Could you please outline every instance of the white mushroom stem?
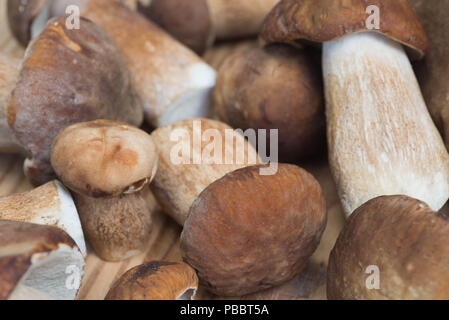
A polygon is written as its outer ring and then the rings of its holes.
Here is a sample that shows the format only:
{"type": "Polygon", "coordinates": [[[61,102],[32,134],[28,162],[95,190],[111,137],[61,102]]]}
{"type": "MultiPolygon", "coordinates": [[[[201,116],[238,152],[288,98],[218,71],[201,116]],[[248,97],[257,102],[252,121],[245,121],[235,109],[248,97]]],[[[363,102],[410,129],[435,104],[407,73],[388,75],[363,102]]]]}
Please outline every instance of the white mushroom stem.
{"type": "Polygon", "coordinates": [[[8,197],[0,198],[0,219],[38,224],[58,227],[66,232],[72,238],[79,248],[84,257],[86,254],[86,247],[83,232],[77,210],[69,192],[59,181],[54,181],[30,191],[31,192],[14,195],[8,197]]]}
{"type": "Polygon", "coordinates": [[[329,154],[331,167],[345,212],[349,215],[358,207],[370,199],[383,195],[406,195],[424,201],[435,211],[439,210],[449,198],[449,156],[439,133],[431,119],[409,60],[402,46],[380,34],[370,33],[361,33],[323,44],[323,70],[326,90],[329,154]]]}

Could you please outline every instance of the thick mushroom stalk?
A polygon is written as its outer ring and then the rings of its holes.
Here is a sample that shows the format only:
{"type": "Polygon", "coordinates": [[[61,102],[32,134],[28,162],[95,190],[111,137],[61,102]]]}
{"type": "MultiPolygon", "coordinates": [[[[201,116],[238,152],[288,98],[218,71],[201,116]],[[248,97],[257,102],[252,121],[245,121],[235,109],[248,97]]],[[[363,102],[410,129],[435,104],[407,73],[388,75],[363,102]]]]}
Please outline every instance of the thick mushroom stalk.
{"type": "Polygon", "coordinates": [[[51,299],[62,300],[68,300],[75,299],[82,279],[85,262],[82,254],[71,238],[63,231],[55,227],[12,221],[0,221],[0,278],[0,300],[6,299],[13,300],[47,300],[51,299]]]}
{"type": "Polygon", "coordinates": [[[145,187],[150,183],[156,172],[157,166],[157,157],[156,148],[150,135],[141,130],[121,122],[102,120],[76,124],[65,129],[56,137],[52,149],[51,161],[55,171],[63,182],[75,193],[75,200],[83,227],[87,238],[100,258],[110,261],[117,261],[129,258],[144,251],[149,243],[149,239],[152,226],[152,213],[144,198],[142,193],[145,187]]]}
{"type": "Polygon", "coordinates": [[[0,198],[0,219],[32,223],[57,227],[67,232],[75,242],[84,256],[86,255],[86,247],[83,232],[77,210],[69,192],[60,182],[56,180],[26,193],[14,195],[8,197],[0,198]]]}
{"type": "Polygon", "coordinates": [[[367,201],[381,195],[403,194],[426,202],[434,210],[439,210],[446,202],[449,197],[449,157],[442,140],[428,112],[415,76],[407,55],[401,45],[382,35],[371,33],[359,33],[323,44],[323,68],[326,91],[328,126],[328,138],[330,163],[345,211],[348,214],[367,201]]]}

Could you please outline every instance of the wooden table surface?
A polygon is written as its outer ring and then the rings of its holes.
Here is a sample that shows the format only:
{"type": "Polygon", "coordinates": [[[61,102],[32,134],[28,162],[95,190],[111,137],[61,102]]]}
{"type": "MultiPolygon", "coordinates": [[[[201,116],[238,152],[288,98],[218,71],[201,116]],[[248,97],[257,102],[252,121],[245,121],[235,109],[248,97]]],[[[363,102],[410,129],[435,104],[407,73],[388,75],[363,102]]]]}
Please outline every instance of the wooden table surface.
{"type": "MultiPolygon", "coordinates": [[[[312,163],[304,164],[303,167],[311,172],[320,182],[326,197],[328,209],[328,224],[319,247],[313,256],[307,269],[295,278],[281,286],[241,298],[246,299],[326,299],[326,271],[329,254],[344,223],[344,218],[334,184],[330,174],[325,156],[321,160],[317,160],[312,163]]],[[[159,210],[155,208],[154,225],[148,250],[143,254],[121,263],[110,263],[102,261],[90,250],[87,258],[84,279],[77,299],[103,299],[114,281],[126,271],[131,268],[142,263],[156,260],[175,261],[181,260],[179,241],[181,229],[175,222],[166,216],[159,210]]],[[[22,168],[23,160],[20,156],[4,154],[0,154],[0,196],[5,196],[33,189],[23,175],[22,168]]],[[[22,57],[24,50],[11,36],[5,15],[6,0],[2,0],[0,4],[0,52],[22,57]]],[[[215,47],[205,54],[205,58],[211,65],[217,68],[228,54],[237,48],[245,46],[247,44],[222,44],[215,47]]],[[[200,288],[198,295],[199,299],[217,299],[200,288]]],[[[148,202],[156,207],[155,201],[150,192],[148,192],[148,202]]]]}

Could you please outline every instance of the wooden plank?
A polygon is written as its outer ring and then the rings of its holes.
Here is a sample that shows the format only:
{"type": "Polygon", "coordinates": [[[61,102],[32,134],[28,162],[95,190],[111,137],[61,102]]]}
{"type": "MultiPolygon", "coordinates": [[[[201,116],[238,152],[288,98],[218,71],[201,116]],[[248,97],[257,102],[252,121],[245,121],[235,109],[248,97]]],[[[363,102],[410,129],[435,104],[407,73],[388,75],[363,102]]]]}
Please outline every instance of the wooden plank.
{"type": "MultiPolygon", "coordinates": [[[[326,266],[329,254],[344,223],[344,219],[333,181],[328,168],[326,158],[303,166],[308,170],[319,180],[325,193],[328,207],[328,225],[320,245],[312,258],[308,268],[294,279],[279,287],[245,297],[243,299],[325,299],[326,266]]],[[[145,253],[121,263],[109,263],[102,261],[89,249],[83,282],[77,299],[103,299],[113,282],[127,270],[141,263],[156,260],[177,261],[181,260],[179,244],[179,239],[181,228],[157,208],[154,215],[154,227],[148,249],[145,253]]],[[[26,191],[32,188],[25,178],[22,171],[23,157],[5,154],[0,156],[0,197],[26,191]]],[[[11,54],[19,57],[23,56],[24,50],[11,36],[7,23],[5,7],[7,1],[2,1],[0,7],[0,52],[11,54]]],[[[230,53],[249,45],[255,45],[255,41],[250,43],[220,44],[205,54],[205,59],[217,69],[230,53]]],[[[200,289],[197,298],[210,299],[220,299],[200,289]]],[[[148,190],[147,197],[148,203],[156,208],[155,200],[148,190]]]]}

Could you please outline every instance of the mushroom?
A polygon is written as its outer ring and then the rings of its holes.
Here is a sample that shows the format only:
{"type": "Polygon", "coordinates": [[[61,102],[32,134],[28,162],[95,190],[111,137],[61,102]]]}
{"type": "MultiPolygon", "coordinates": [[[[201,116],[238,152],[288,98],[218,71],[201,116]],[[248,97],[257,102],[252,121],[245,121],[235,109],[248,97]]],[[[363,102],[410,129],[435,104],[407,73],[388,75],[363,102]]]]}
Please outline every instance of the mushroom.
{"type": "Polygon", "coordinates": [[[0,198],[0,219],[31,223],[58,227],[66,232],[75,242],[84,256],[86,256],[86,247],[83,233],[78,213],[72,198],[69,192],[59,181],[55,180],[28,192],[0,198]]]}
{"type": "Polygon", "coordinates": [[[449,266],[446,258],[449,253],[449,222],[435,213],[428,205],[418,200],[404,196],[385,196],[372,199],[356,210],[348,220],[331,253],[329,261],[327,293],[329,299],[410,299],[414,300],[419,299],[429,300],[440,299],[449,300],[449,292],[447,288],[449,281],[449,266]]]}
{"type": "Polygon", "coordinates": [[[449,11],[449,2],[445,1],[434,1],[410,0],[411,4],[419,16],[429,36],[430,44],[429,51],[426,58],[422,63],[418,64],[417,71],[418,78],[422,86],[423,94],[430,112],[437,126],[444,135],[447,147],[449,148],[449,106],[447,93],[449,89],[448,84],[449,59],[447,55],[449,48],[449,36],[447,32],[449,25],[447,14],[449,11]]]}
{"type": "Polygon", "coordinates": [[[214,70],[190,50],[176,41],[164,31],[143,16],[116,0],[47,0],[45,8],[41,10],[41,15],[35,19],[34,28],[39,29],[40,21],[49,16],[65,16],[67,5],[78,5],[81,15],[93,21],[105,29],[125,55],[135,88],[144,108],[146,121],[156,127],[185,119],[208,116],[210,112],[209,107],[210,95],[215,83],[216,74],[214,70]]]}
{"type": "Polygon", "coordinates": [[[6,103],[17,78],[18,68],[20,61],[18,58],[0,53],[0,152],[21,152],[22,148],[20,146],[8,124],[6,117],[6,103]]]}
{"type": "Polygon", "coordinates": [[[180,41],[198,53],[201,54],[217,40],[225,40],[255,36],[259,32],[266,14],[272,9],[279,0],[254,0],[248,1],[232,0],[138,0],[137,7],[139,12],[150,18],[180,41]]]}
{"type": "Polygon", "coordinates": [[[182,262],[150,262],[133,268],[128,271],[112,286],[105,299],[108,300],[191,300],[194,296],[198,287],[198,279],[194,270],[188,265],[182,262]]]}
{"type": "Polygon", "coordinates": [[[104,31],[93,23],[83,18],[80,20],[81,30],[70,30],[65,27],[65,18],[58,18],[51,21],[37,39],[31,43],[26,52],[17,83],[7,104],[7,120],[17,139],[30,156],[24,163],[26,175],[34,185],[40,185],[52,180],[55,176],[50,164],[50,148],[54,138],[62,129],[74,123],[102,118],[125,121],[138,126],[143,122],[143,111],[132,86],[124,57],[104,31]]]}
{"type": "Polygon", "coordinates": [[[67,127],[56,138],[52,147],[51,162],[56,173],[63,183],[74,192],[74,197],[86,237],[100,258],[109,261],[117,261],[127,259],[144,251],[149,243],[149,239],[152,225],[152,216],[143,196],[142,191],[151,181],[155,174],[157,167],[157,156],[155,146],[150,135],[141,130],[122,122],[103,120],[98,120],[92,122],[80,123],[67,127]]]}
{"type": "Polygon", "coordinates": [[[368,18],[366,1],[356,0],[282,0],[269,14],[263,27],[262,36],[267,42],[291,42],[303,40],[310,42],[323,42],[323,69],[326,98],[327,130],[330,165],[345,212],[349,215],[360,205],[377,196],[401,194],[410,196],[426,202],[434,210],[440,209],[449,198],[449,156],[441,137],[428,112],[410,62],[401,44],[407,47],[413,57],[423,57],[427,47],[427,38],[418,18],[406,0],[393,1],[379,0],[370,2],[379,8],[381,15],[380,30],[371,30],[364,25],[368,18]]]}
{"type": "Polygon", "coordinates": [[[215,294],[225,296],[239,296],[252,293],[275,286],[293,278],[306,267],[309,258],[317,248],[327,220],[326,203],[319,183],[306,171],[294,165],[280,164],[275,175],[260,175],[261,165],[242,168],[230,173],[208,186],[199,196],[192,205],[181,236],[181,248],[183,259],[196,270],[201,284],[215,294]]]}
{"type": "Polygon", "coordinates": [[[191,205],[201,192],[213,182],[228,173],[248,165],[260,163],[257,152],[254,148],[244,137],[222,122],[208,119],[185,120],[168,126],[159,128],[152,133],[152,137],[157,147],[159,156],[159,166],[153,182],[150,186],[156,198],[166,213],[182,226],[188,215],[191,205]]]}
{"type": "Polygon", "coordinates": [[[21,222],[0,220],[0,277],[0,300],[8,299],[13,300],[24,300],[51,299],[64,300],[75,299],[80,286],[84,265],[83,256],[74,242],[65,232],[58,228],[21,222]]]}
{"type": "Polygon", "coordinates": [[[240,51],[229,56],[222,65],[219,71],[214,96],[214,105],[219,118],[233,127],[244,129],[279,129],[279,147],[280,160],[286,162],[294,162],[315,154],[325,146],[325,122],[322,83],[319,74],[319,67],[315,65],[309,53],[283,44],[275,44],[263,48],[255,47],[240,51]]]}

